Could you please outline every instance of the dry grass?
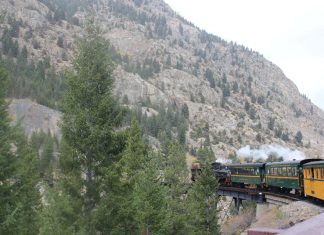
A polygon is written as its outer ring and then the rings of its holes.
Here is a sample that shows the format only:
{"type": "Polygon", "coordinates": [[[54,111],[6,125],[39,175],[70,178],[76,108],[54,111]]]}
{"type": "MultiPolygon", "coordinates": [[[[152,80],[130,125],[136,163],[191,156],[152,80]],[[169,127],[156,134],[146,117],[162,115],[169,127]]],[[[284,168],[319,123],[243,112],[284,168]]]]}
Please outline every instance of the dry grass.
{"type": "Polygon", "coordinates": [[[230,218],[223,224],[222,229],[222,234],[227,235],[232,235],[239,234],[249,227],[254,220],[255,218],[255,209],[253,208],[248,208],[245,210],[243,210],[241,214],[234,216],[230,218]]]}

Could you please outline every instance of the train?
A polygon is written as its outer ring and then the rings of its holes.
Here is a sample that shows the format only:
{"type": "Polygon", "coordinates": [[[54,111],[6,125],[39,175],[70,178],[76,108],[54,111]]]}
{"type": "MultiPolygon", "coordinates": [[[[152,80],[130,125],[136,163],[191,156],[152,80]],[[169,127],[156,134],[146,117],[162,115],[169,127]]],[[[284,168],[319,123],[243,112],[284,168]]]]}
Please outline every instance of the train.
{"type": "MultiPolygon", "coordinates": [[[[212,164],[213,171],[219,182],[220,186],[229,186],[243,188],[252,188],[261,190],[278,191],[283,193],[299,195],[305,197],[309,197],[321,200],[324,200],[324,159],[305,159],[303,160],[299,160],[279,162],[249,163],[239,164],[241,163],[229,164],[224,164],[216,162],[212,164]]],[[[201,170],[198,166],[192,169],[192,180],[196,180],[195,179],[201,170]]]]}

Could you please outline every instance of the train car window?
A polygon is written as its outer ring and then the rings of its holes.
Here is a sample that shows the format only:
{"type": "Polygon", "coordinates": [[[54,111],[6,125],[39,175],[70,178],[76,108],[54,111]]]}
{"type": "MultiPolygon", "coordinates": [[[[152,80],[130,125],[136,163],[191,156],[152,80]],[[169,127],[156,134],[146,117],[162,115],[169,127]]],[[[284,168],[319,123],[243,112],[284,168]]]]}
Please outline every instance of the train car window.
{"type": "Polygon", "coordinates": [[[278,175],[282,175],[282,168],[278,168],[278,175]]]}
{"type": "Polygon", "coordinates": [[[293,167],[292,170],[292,174],[293,176],[297,176],[297,172],[295,167],[293,167]]]}
{"type": "Polygon", "coordinates": [[[240,170],[242,175],[246,175],[246,168],[241,168],[240,170]]]}
{"type": "Polygon", "coordinates": [[[288,176],[292,176],[292,171],[291,167],[287,167],[287,174],[288,176]]]}
{"type": "Polygon", "coordinates": [[[318,178],[321,179],[322,177],[322,171],[321,170],[323,169],[319,168],[318,169],[318,178]]]}
{"type": "Polygon", "coordinates": [[[321,168],[318,168],[318,179],[321,179],[322,178],[321,173],[321,168]]]}
{"type": "Polygon", "coordinates": [[[287,176],[287,169],[288,168],[284,167],[282,169],[282,174],[283,176],[287,176]]]}
{"type": "Polygon", "coordinates": [[[314,168],[311,168],[311,178],[314,178],[314,168]]]}
{"type": "Polygon", "coordinates": [[[321,168],[321,179],[324,179],[324,168],[321,168]]]}
{"type": "Polygon", "coordinates": [[[278,173],[278,169],[276,168],[274,168],[274,175],[277,175],[278,173]]]}

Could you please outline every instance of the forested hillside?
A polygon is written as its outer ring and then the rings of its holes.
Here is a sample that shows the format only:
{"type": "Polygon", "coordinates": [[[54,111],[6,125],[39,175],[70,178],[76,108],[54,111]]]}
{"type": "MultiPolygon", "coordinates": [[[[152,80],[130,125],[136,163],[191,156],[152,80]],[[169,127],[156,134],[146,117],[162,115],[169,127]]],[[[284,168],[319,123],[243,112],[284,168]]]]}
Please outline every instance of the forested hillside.
{"type": "Polygon", "coordinates": [[[166,130],[166,135],[175,137],[186,146],[194,155],[201,146],[210,147],[217,156],[227,157],[243,146],[250,145],[256,148],[261,145],[275,143],[305,152],[307,156],[323,157],[323,111],[311,103],[282,72],[277,66],[265,59],[262,55],[236,43],[228,42],[197,28],[174,12],[162,0],[144,1],[80,1],[48,0],[7,1],[1,0],[1,63],[12,73],[12,80],[9,96],[17,98],[32,98],[41,104],[58,109],[57,103],[63,92],[64,69],[70,65],[75,39],[83,34],[84,22],[89,15],[93,15],[104,32],[104,37],[110,40],[109,53],[115,64],[115,94],[121,102],[130,107],[145,120],[141,124],[148,138],[157,145],[162,141],[162,130],[166,130]],[[170,118],[171,110],[177,112],[170,118]]]}

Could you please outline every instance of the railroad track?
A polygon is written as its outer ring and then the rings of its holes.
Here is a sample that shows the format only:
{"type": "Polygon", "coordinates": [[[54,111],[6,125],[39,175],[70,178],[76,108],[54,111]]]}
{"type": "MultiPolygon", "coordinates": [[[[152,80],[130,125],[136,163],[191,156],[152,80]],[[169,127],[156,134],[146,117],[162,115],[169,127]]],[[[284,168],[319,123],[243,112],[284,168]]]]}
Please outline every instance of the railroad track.
{"type": "Polygon", "coordinates": [[[225,186],[226,187],[219,187],[219,190],[230,192],[243,193],[249,195],[255,195],[262,196],[266,202],[277,205],[286,205],[292,202],[305,200],[306,199],[302,197],[297,195],[289,194],[289,195],[277,192],[273,192],[269,191],[254,189],[245,188],[241,188],[225,186]]]}
{"type": "Polygon", "coordinates": [[[271,204],[282,206],[282,205],[286,205],[295,201],[303,201],[322,207],[324,207],[324,202],[310,197],[305,198],[305,197],[293,194],[289,194],[285,193],[269,191],[257,189],[243,188],[234,187],[230,186],[220,186],[219,190],[224,192],[225,191],[230,193],[226,194],[219,194],[223,196],[238,197],[244,200],[250,200],[261,203],[263,202],[267,202],[271,204]]]}
{"type": "Polygon", "coordinates": [[[265,191],[263,192],[261,192],[265,195],[265,199],[268,203],[278,205],[286,205],[292,202],[297,201],[301,201],[305,199],[301,197],[296,195],[291,194],[289,195],[280,193],[265,191]]]}

